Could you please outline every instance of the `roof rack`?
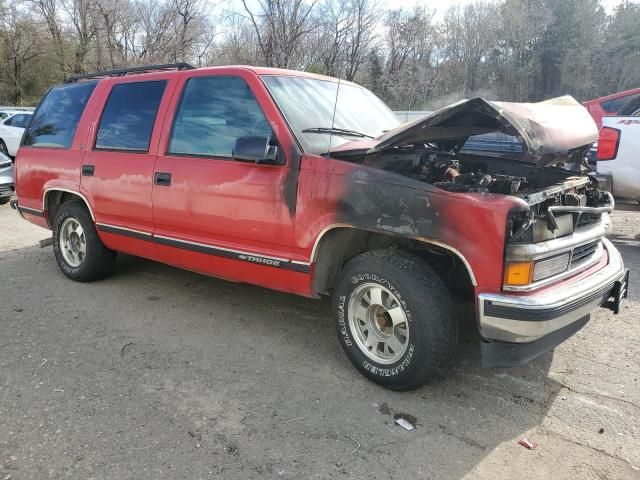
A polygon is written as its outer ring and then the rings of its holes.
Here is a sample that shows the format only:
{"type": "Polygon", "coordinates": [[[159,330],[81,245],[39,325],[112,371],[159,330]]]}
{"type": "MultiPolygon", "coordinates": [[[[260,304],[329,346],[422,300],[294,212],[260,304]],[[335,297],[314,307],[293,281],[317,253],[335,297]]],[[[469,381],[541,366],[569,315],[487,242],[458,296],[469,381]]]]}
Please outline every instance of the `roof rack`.
{"type": "Polygon", "coordinates": [[[188,70],[195,69],[195,67],[187,63],[178,63],[154,65],[117,69],[72,76],[66,79],[64,83],[73,83],[80,80],[107,77],[115,77],[138,73],[144,73],[153,71],[172,70],[188,70]]]}

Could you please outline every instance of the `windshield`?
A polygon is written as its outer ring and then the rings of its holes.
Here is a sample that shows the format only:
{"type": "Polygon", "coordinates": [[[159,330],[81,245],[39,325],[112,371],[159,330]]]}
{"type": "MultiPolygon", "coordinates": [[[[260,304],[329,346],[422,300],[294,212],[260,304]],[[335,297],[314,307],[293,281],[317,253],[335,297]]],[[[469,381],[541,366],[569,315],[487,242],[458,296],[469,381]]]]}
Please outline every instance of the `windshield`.
{"type": "Polygon", "coordinates": [[[331,149],[350,141],[365,137],[376,137],[398,126],[399,122],[388,107],[372,93],[364,88],[351,84],[341,83],[336,103],[338,83],[333,81],[301,77],[264,75],[262,79],[276,102],[305,151],[316,154],[326,153],[331,149]],[[322,131],[333,127],[342,131],[322,131]],[[334,105],[336,108],[334,120],[334,105]]]}

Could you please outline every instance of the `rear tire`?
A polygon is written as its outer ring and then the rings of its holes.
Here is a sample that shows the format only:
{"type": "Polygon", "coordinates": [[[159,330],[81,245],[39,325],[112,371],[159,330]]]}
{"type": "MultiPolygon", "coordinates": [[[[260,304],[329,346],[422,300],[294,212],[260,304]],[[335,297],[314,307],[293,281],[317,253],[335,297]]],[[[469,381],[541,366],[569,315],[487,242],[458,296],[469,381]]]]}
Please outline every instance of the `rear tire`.
{"type": "Polygon", "coordinates": [[[418,257],[399,250],[391,249],[367,252],[351,259],[342,271],[333,295],[333,305],[339,340],[345,352],[355,367],[365,376],[376,383],[392,390],[408,390],[421,387],[429,378],[443,376],[455,353],[458,339],[458,322],[453,312],[449,292],[441,279],[430,266],[418,257]]]}
{"type": "Polygon", "coordinates": [[[69,202],[61,205],[58,209],[53,225],[53,243],[54,255],[59,267],[64,275],[75,281],[86,282],[102,279],[111,274],[115,266],[116,252],[105,247],[98,235],[93,220],[84,205],[79,202],[69,202]]]}

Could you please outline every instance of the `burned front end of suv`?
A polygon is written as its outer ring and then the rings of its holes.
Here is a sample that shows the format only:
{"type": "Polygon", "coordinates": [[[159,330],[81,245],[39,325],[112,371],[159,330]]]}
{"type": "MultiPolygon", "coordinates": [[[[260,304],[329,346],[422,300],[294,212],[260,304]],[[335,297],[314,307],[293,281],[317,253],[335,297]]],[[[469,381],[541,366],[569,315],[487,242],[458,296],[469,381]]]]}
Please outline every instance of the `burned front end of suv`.
{"type": "Polygon", "coordinates": [[[619,252],[605,237],[610,227],[610,215],[615,205],[611,194],[600,189],[588,166],[587,157],[591,146],[597,139],[597,128],[585,109],[570,96],[533,104],[494,102],[481,99],[462,101],[395,129],[373,140],[350,142],[335,149],[330,156],[354,164],[338,216],[341,222],[422,241],[451,250],[467,266],[473,290],[478,328],[482,338],[483,363],[487,366],[509,366],[522,363],[554,347],[588,323],[592,311],[601,306],[617,311],[627,292],[628,275],[619,252]],[[463,148],[469,137],[500,131],[518,139],[523,150],[511,158],[508,154],[492,155],[463,148]]]}

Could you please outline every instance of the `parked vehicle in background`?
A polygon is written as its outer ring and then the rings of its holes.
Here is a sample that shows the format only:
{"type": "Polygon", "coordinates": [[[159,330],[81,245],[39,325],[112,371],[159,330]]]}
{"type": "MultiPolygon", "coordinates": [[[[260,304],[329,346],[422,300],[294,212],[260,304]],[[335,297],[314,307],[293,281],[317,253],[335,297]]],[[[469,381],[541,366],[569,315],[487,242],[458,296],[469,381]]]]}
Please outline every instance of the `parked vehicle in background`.
{"type": "Polygon", "coordinates": [[[621,110],[628,104],[633,101],[640,99],[640,88],[629,90],[587,101],[583,103],[596,123],[599,129],[602,125],[602,118],[606,116],[613,116],[621,114],[621,110]]]}
{"type": "Polygon", "coordinates": [[[254,67],[223,67],[196,69],[183,64],[112,71],[77,77],[49,90],[25,133],[16,163],[17,209],[28,221],[53,230],[54,257],[64,275],[75,281],[94,281],[109,275],[115,268],[116,251],[136,255],[206,274],[310,297],[332,295],[338,340],[354,366],[369,379],[396,391],[415,388],[443,372],[456,352],[459,331],[454,302],[467,303],[475,313],[470,325],[479,329],[485,366],[509,366],[524,363],[561,343],[585,325],[594,309],[604,306],[617,312],[626,295],[628,275],[618,250],[605,237],[614,200],[583,172],[556,167],[568,162],[580,164],[598,134],[594,122],[579,103],[570,96],[529,105],[475,99],[462,101],[402,126],[382,100],[356,84],[303,72],[254,67]],[[521,138],[525,155],[517,158],[462,153],[461,149],[471,136],[501,131],[521,138]]]}
{"type": "Polygon", "coordinates": [[[625,105],[619,112],[616,116],[625,117],[625,116],[634,117],[640,117],[640,96],[638,96],[633,99],[627,103],[625,105]]]}
{"type": "Polygon", "coordinates": [[[10,158],[0,152],[0,206],[8,203],[15,192],[14,183],[13,164],[10,158]]]}
{"type": "Polygon", "coordinates": [[[36,109],[32,107],[10,107],[0,106],[0,120],[4,120],[10,116],[21,113],[32,113],[36,109]]]}
{"type": "Polygon", "coordinates": [[[637,111],[633,107],[629,110],[637,116],[627,116],[603,117],[603,125],[600,130],[597,151],[597,175],[606,182],[615,197],[636,202],[640,202],[640,110],[640,104],[637,111]]]}
{"type": "Polygon", "coordinates": [[[499,132],[486,133],[488,134],[477,135],[470,137],[462,147],[461,153],[482,155],[487,154],[512,158],[518,158],[522,157],[523,149],[521,142],[514,136],[499,132]]]}
{"type": "Polygon", "coordinates": [[[31,119],[32,113],[28,112],[21,112],[11,115],[0,122],[0,152],[11,157],[15,157],[17,151],[25,129],[31,119]]]}

